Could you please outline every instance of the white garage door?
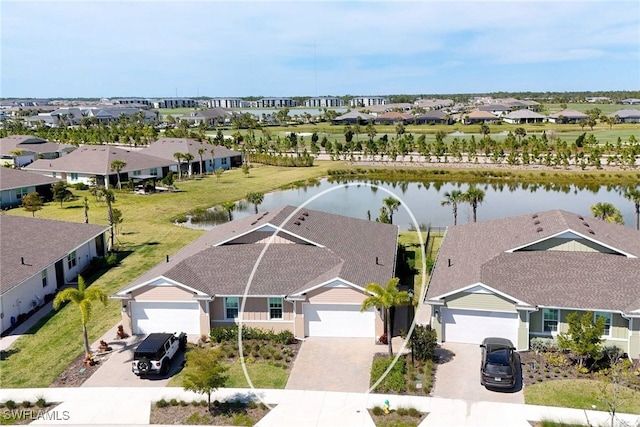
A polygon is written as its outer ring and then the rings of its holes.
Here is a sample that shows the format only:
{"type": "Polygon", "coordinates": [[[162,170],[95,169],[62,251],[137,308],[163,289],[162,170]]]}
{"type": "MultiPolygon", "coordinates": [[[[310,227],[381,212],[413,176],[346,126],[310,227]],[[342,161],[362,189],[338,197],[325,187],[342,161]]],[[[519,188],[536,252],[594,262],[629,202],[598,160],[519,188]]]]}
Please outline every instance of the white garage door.
{"type": "Polygon", "coordinates": [[[485,337],[500,337],[510,339],[517,347],[517,338],[518,320],[517,313],[510,313],[479,311],[445,308],[447,307],[441,307],[441,320],[444,326],[444,341],[451,342],[480,344],[485,337]]]}
{"type": "Polygon", "coordinates": [[[372,308],[364,312],[360,312],[360,305],[344,304],[305,304],[303,307],[305,322],[305,329],[308,336],[329,337],[375,337],[375,309],[372,308]]]}
{"type": "Polygon", "coordinates": [[[197,302],[141,302],[132,302],[132,328],[134,334],[147,334],[155,332],[165,332],[169,333],[180,332],[185,332],[188,334],[200,334],[199,313],[199,307],[197,302]]]}

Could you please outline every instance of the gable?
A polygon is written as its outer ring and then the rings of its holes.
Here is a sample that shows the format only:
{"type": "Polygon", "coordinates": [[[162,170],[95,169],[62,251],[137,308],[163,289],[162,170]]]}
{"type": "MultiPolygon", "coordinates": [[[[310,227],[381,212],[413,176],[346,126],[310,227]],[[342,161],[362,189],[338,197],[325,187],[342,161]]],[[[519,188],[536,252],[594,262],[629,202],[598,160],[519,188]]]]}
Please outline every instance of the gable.
{"type": "Polygon", "coordinates": [[[567,232],[555,237],[552,237],[520,249],[517,251],[557,251],[580,252],[595,252],[611,254],[619,254],[619,253],[598,243],[599,242],[588,240],[571,232],[567,232]]]}
{"type": "MultiPolygon", "coordinates": [[[[224,245],[237,244],[265,244],[269,242],[273,234],[277,230],[273,227],[269,226],[264,226],[259,229],[251,231],[232,240],[226,242],[224,245]]],[[[309,244],[309,243],[297,237],[286,232],[280,231],[273,239],[270,243],[277,244],[309,244]]]]}
{"type": "Polygon", "coordinates": [[[315,303],[355,303],[360,304],[367,296],[363,291],[352,286],[338,279],[336,279],[306,293],[308,301],[315,303]]]}

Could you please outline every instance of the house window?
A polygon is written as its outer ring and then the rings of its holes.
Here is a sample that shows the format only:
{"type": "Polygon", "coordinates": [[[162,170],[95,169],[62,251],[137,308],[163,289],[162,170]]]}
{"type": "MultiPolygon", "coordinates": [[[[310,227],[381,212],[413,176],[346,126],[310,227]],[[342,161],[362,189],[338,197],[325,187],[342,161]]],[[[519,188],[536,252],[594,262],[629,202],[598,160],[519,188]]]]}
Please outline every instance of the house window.
{"type": "Polygon", "coordinates": [[[41,273],[42,283],[42,287],[46,287],[47,285],[47,271],[45,270],[44,269],[41,273]]]}
{"type": "Polygon", "coordinates": [[[68,269],[70,270],[76,266],[77,264],[76,251],[74,251],[67,255],[68,269]]]}
{"type": "Polygon", "coordinates": [[[150,175],[155,176],[157,176],[158,175],[157,168],[151,168],[150,171],[150,175]]]}
{"type": "Polygon", "coordinates": [[[139,171],[133,171],[133,176],[137,176],[141,175],[141,171],[137,170],[139,171]]]}
{"type": "Polygon", "coordinates": [[[555,309],[548,309],[544,308],[543,311],[543,332],[557,332],[558,328],[559,310],[555,309]]]}
{"type": "Polygon", "coordinates": [[[16,197],[19,201],[20,200],[25,196],[28,194],[28,188],[21,188],[16,190],[16,197]]]}
{"type": "Polygon", "coordinates": [[[270,319],[283,319],[283,298],[269,298],[269,315],[270,319]]]}
{"type": "Polygon", "coordinates": [[[604,336],[610,336],[611,328],[611,313],[603,312],[595,312],[594,315],[594,320],[596,320],[599,318],[604,318],[605,320],[605,325],[603,333],[604,336]]]}
{"type": "Polygon", "coordinates": [[[76,173],[70,173],[71,180],[73,181],[78,180],[78,174],[76,173]]]}
{"type": "Polygon", "coordinates": [[[53,172],[52,175],[53,178],[57,178],[57,172],[53,172]]]}
{"type": "Polygon", "coordinates": [[[221,158],[221,163],[222,165],[226,165],[227,163],[227,158],[221,158]]]}
{"type": "Polygon", "coordinates": [[[234,319],[238,317],[239,309],[239,297],[225,297],[225,315],[227,319],[234,319]]]}

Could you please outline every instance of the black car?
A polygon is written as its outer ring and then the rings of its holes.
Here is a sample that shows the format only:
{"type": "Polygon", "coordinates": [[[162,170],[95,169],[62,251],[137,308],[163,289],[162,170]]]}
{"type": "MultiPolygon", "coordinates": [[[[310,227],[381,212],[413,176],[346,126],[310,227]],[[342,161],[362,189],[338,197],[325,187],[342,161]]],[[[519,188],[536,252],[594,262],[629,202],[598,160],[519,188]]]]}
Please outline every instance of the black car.
{"type": "Polygon", "coordinates": [[[482,353],[480,375],[481,373],[481,385],[494,388],[513,388],[516,384],[516,368],[514,348],[513,344],[509,339],[494,337],[489,337],[484,339],[480,346],[482,353]]]}

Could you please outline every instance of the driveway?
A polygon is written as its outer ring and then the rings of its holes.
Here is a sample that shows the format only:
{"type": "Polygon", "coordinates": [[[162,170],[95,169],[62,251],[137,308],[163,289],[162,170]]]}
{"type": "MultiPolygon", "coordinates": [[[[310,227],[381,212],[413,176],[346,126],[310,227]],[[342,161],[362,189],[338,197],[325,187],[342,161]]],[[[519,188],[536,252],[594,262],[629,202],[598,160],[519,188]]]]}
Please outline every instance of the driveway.
{"type": "Polygon", "coordinates": [[[100,366],[91,377],[88,378],[82,385],[82,387],[166,387],[170,378],[182,369],[184,358],[184,352],[180,351],[173,359],[168,375],[156,375],[140,378],[131,371],[131,364],[133,360],[133,354],[138,345],[146,336],[131,336],[124,340],[112,338],[115,333],[115,328],[112,335],[108,335],[102,338],[113,348],[113,351],[97,358],[100,362],[100,366]]]}
{"type": "Polygon", "coordinates": [[[386,351],[386,346],[376,345],[372,338],[331,338],[313,337],[305,340],[302,344],[293,366],[288,382],[285,388],[293,390],[335,391],[346,392],[354,392],[365,393],[369,388],[370,371],[375,353],[382,353],[386,351]]]}
{"type": "Polygon", "coordinates": [[[510,390],[489,390],[480,385],[480,364],[481,354],[479,346],[475,344],[445,343],[437,350],[437,354],[441,356],[441,362],[437,366],[434,389],[431,396],[452,399],[460,399],[468,401],[484,401],[506,403],[524,403],[524,394],[522,388],[522,381],[521,368],[517,373],[518,380],[515,388],[510,390]]]}

